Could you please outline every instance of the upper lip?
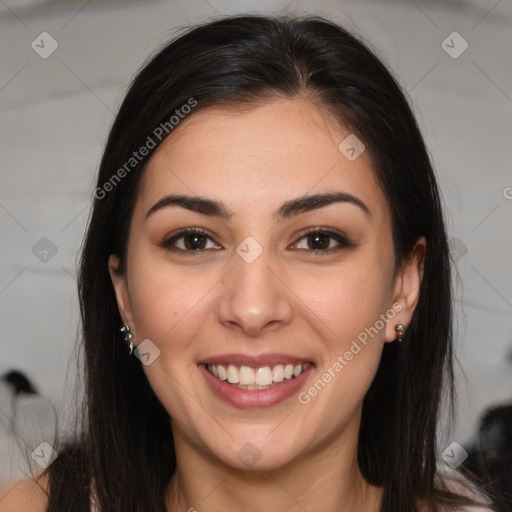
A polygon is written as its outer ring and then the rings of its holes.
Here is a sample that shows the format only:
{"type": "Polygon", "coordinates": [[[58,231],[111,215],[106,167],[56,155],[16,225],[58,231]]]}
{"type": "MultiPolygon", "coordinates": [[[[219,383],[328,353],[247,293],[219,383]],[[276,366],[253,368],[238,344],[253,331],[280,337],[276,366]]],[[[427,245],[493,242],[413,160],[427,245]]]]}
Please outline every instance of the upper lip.
{"type": "Polygon", "coordinates": [[[267,366],[271,367],[280,364],[295,364],[293,365],[309,363],[314,364],[309,359],[300,357],[283,354],[264,354],[257,356],[250,356],[239,354],[223,354],[221,355],[215,355],[203,359],[197,364],[210,364],[214,365],[219,364],[231,364],[237,366],[246,366],[256,368],[267,366]]]}

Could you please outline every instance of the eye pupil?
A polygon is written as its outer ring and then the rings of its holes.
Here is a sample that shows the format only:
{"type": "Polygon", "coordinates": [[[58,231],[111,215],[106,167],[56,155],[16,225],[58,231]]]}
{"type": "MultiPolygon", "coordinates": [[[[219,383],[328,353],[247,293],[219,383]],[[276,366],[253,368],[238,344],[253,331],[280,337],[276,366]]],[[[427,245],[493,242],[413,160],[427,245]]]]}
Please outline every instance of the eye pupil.
{"type": "Polygon", "coordinates": [[[310,248],[318,250],[324,249],[328,248],[329,244],[329,235],[317,234],[313,235],[310,235],[310,239],[314,240],[312,248],[310,244],[310,248]],[[323,239],[324,243],[321,243],[323,239]]]}
{"type": "Polygon", "coordinates": [[[196,250],[203,249],[205,244],[205,239],[204,235],[196,234],[190,234],[192,235],[188,235],[184,236],[185,245],[187,249],[196,250]],[[191,245],[187,242],[192,239],[193,241],[191,245]]]}

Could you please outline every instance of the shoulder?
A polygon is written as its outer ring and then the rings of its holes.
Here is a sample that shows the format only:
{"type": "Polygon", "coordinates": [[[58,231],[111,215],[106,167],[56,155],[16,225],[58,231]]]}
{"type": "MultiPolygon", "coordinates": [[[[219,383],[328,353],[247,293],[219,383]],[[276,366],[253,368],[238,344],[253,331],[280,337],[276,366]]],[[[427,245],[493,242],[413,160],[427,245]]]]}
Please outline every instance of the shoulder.
{"type": "Polygon", "coordinates": [[[34,478],[28,478],[6,484],[0,487],[0,512],[45,512],[48,504],[48,494],[49,482],[48,478],[45,474],[34,478]]]}

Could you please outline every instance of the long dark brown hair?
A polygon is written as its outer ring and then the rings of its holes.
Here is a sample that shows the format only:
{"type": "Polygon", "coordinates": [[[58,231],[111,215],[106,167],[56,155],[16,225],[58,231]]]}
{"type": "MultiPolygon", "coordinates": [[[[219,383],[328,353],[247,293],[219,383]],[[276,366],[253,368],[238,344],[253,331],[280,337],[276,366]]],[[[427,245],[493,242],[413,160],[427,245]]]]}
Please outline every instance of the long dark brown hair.
{"type": "Polygon", "coordinates": [[[170,116],[184,105],[195,103],[188,116],[211,106],[241,107],[255,105],[277,98],[305,96],[365,142],[376,177],[391,208],[396,267],[407,258],[419,236],[427,240],[423,282],[418,303],[403,343],[386,344],[378,370],[364,401],[358,445],[358,462],[366,481],[384,488],[381,512],[417,512],[420,501],[433,512],[448,504],[464,504],[468,501],[449,492],[438,474],[437,426],[443,395],[453,400],[451,263],[439,192],[429,155],[406,97],[388,69],[361,40],[335,24],[315,16],[282,16],[274,17],[242,15],[222,18],[191,28],[159,50],[136,75],[113,123],[102,159],[80,263],[79,292],[83,337],[85,390],[84,429],[75,441],[59,449],[60,456],[48,469],[51,484],[49,511],[88,510],[89,488],[92,480],[101,511],[165,512],[164,491],[176,468],[170,419],[147,380],[139,360],[128,353],[118,331],[122,324],[107,266],[109,255],[115,253],[124,263],[131,217],[144,168],[161,140],[154,135],[157,128],[165,125],[171,138],[170,116]],[[130,160],[141,147],[147,146],[148,136],[157,144],[139,161],[130,160]]]}

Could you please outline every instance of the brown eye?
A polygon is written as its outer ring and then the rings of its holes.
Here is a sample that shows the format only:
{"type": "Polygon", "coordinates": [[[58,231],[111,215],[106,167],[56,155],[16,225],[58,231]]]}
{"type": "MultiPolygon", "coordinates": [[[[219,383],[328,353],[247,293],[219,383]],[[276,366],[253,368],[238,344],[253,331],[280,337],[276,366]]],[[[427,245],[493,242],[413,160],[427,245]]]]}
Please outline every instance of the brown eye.
{"type": "Polygon", "coordinates": [[[345,235],[339,232],[323,228],[312,228],[305,233],[295,245],[300,250],[312,252],[331,252],[339,250],[345,247],[353,247],[354,245],[345,235]],[[304,240],[305,244],[300,241],[304,240]],[[306,245],[301,247],[301,244],[306,245]]]}
{"type": "Polygon", "coordinates": [[[184,245],[186,249],[193,250],[197,250],[204,249],[206,245],[206,236],[199,234],[187,234],[182,237],[184,241],[184,245]]]}
{"type": "Polygon", "coordinates": [[[195,228],[187,228],[189,229],[183,230],[172,237],[163,242],[162,245],[166,249],[177,252],[203,252],[210,249],[218,249],[220,247],[214,243],[212,239],[203,230],[195,228]],[[211,242],[210,246],[207,245],[211,242]]]}
{"type": "Polygon", "coordinates": [[[308,241],[308,248],[315,250],[324,250],[329,248],[330,242],[332,238],[329,234],[318,233],[316,234],[309,235],[305,237],[308,241]]]}

